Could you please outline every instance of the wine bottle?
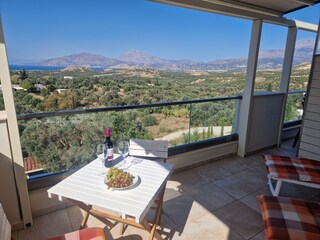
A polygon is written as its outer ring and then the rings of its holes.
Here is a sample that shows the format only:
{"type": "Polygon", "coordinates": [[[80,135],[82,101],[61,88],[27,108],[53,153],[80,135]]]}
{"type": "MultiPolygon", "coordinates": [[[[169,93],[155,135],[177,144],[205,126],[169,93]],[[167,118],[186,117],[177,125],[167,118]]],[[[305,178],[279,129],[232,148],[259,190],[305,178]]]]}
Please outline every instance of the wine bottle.
{"type": "Polygon", "coordinates": [[[110,128],[106,128],[106,132],[105,147],[105,154],[104,152],[105,159],[105,163],[104,161],[105,167],[107,167],[108,168],[113,166],[114,153],[113,142],[111,141],[110,132],[110,128]]]}

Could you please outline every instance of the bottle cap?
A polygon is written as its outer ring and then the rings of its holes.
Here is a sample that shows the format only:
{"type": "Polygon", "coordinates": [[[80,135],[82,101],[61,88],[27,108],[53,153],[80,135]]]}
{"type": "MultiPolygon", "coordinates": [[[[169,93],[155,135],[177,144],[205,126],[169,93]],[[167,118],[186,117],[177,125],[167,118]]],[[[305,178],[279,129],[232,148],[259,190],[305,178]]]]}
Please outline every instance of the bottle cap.
{"type": "Polygon", "coordinates": [[[110,128],[106,128],[106,132],[104,133],[106,133],[106,137],[110,137],[110,128]]]}

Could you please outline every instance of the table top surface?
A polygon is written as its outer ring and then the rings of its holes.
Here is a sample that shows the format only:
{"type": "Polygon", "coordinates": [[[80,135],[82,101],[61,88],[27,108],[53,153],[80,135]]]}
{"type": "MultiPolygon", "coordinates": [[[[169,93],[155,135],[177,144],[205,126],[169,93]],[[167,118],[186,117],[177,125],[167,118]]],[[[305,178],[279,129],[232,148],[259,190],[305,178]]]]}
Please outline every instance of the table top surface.
{"type": "MultiPolygon", "coordinates": [[[[152,205],[154,201],[169,177],[172,174],[173,168],[172,164],[165,163],[128,156],[126,159],[128,167],[125,170],[136,176],[139,176],[139,180],[137,184],[130,188],[122,190],[116,190],[108,189],[104,182],[104,177],[100,174],[103,170],[101,160],[96,159],[65,179],[60,182],[48,190],[49,198],[56,194],[61,201],[63,197],[82,202],[86,204],[104,208],[135,217],[136,222],[141,222],[152,205]]],[[[120,156],[115,155],[115,160],[119,162],[120,156]]]]}

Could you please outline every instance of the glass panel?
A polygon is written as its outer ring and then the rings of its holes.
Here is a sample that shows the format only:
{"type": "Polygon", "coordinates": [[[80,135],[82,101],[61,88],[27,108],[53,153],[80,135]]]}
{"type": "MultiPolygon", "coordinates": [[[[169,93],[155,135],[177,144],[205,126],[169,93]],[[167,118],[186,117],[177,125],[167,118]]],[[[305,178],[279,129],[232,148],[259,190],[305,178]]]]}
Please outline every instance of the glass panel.
{"type": "Polygon", "coordinates": [[[115,145],[119,140],[132,138],[145,139],[161,139],[169,141],[171,146],[188,143],[184,137],[189,135],[189,110],[184,106],[175,106],[171,107],[158,107],[115,112],[99,113],[77,115],[62,117],[55,117],[39,119],[35,119],[27,121],[19,121],[19,126],[26,172],[29,176],[44,173],[53,173],[80,167],[95,159],[95,149],[97,144],[103,143],[105,138],[104,131],[106,127],[111,127],[111,138],[115,145]]]}
{"type": "Polygon", "coordinates": [[[293,66],[289,86],[289,91],[306,90],[309,78],[313,53],[314,49],[315,41],[316,34],[315,33],[299,30],[297,35],[297,39],[293,61],[293,66]]]}
{"type": "Polygon", "coordinates": [[[284,50],[286,43],[286,31],[287,29],[281,26],[277,26],[272,24],[264,23],[263,26],[261,37],[260,49],[258,59],[257,72],[255,82],[255,87],[254,92],[260,92],[269,91],[277,92],[279,91],[280,81],[284,56],[284,50]]]}
{"type": "Polygon", "coordinates": [[[169,146],[175,146],[183,144],[189,143],[189,121],[190,123],[189,114],[189,105],[181,105],[177,106],[173,106],[161,107],[153,108],[151,113],[145,115],[143,120],[146,127],[153,139],[160,140],[165,140],[169,142],[169,146]],[[151,124],[147,124],[150,120],[155,121],[152,119],[156,119],[155,124],[147,126],[151,124]]]}
{"type": "Polygon", "coordinates": [[[302,118],[303,111],[304,93],[298,93],[294,94],[289,94],[287,100],[285,113],[285,117],[284,122],[290,122],[288,121],[298,120],[302,118]]]}
{"type": "Polygon", "coordinates": [[[235,100],[229,101],[217,102],[209,103],[211,102],[195,104],[192,105],[191,114],[190,142],[195,142],[203,140],[222,136],[231,134],[235,130],[233,129],[235,117],[235,100]]]}

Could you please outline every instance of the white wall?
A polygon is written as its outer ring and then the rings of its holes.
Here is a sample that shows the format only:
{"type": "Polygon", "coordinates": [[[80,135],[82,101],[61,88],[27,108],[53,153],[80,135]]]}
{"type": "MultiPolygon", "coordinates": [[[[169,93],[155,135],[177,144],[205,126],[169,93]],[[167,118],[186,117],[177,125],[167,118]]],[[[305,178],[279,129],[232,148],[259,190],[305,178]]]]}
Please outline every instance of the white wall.
{"type": "Polygon", "coordinates": [[[309,90],[306,98],[305,115],[304,113],[303,125],[301,134],[301,138],[298,155],[301,157],[308,158],[320,161],[320,55],[314,56],[313,65],[313,71],[311,74],[309,84],[309,90]]]}
{"type": "Polygon", "coordinates": [[[23,227],[22,219],[21,218],[19,208],[18,198],[16,190],[16,184],[14,176],[13,164],[10,146],[7,128],[7,124],[5,114],[4,112],[0,112],[0,134],[1,138],[0,151],[0,201],[3,207],[7,217],[11,225],[13,230],[18,229],[23,227]]]}

